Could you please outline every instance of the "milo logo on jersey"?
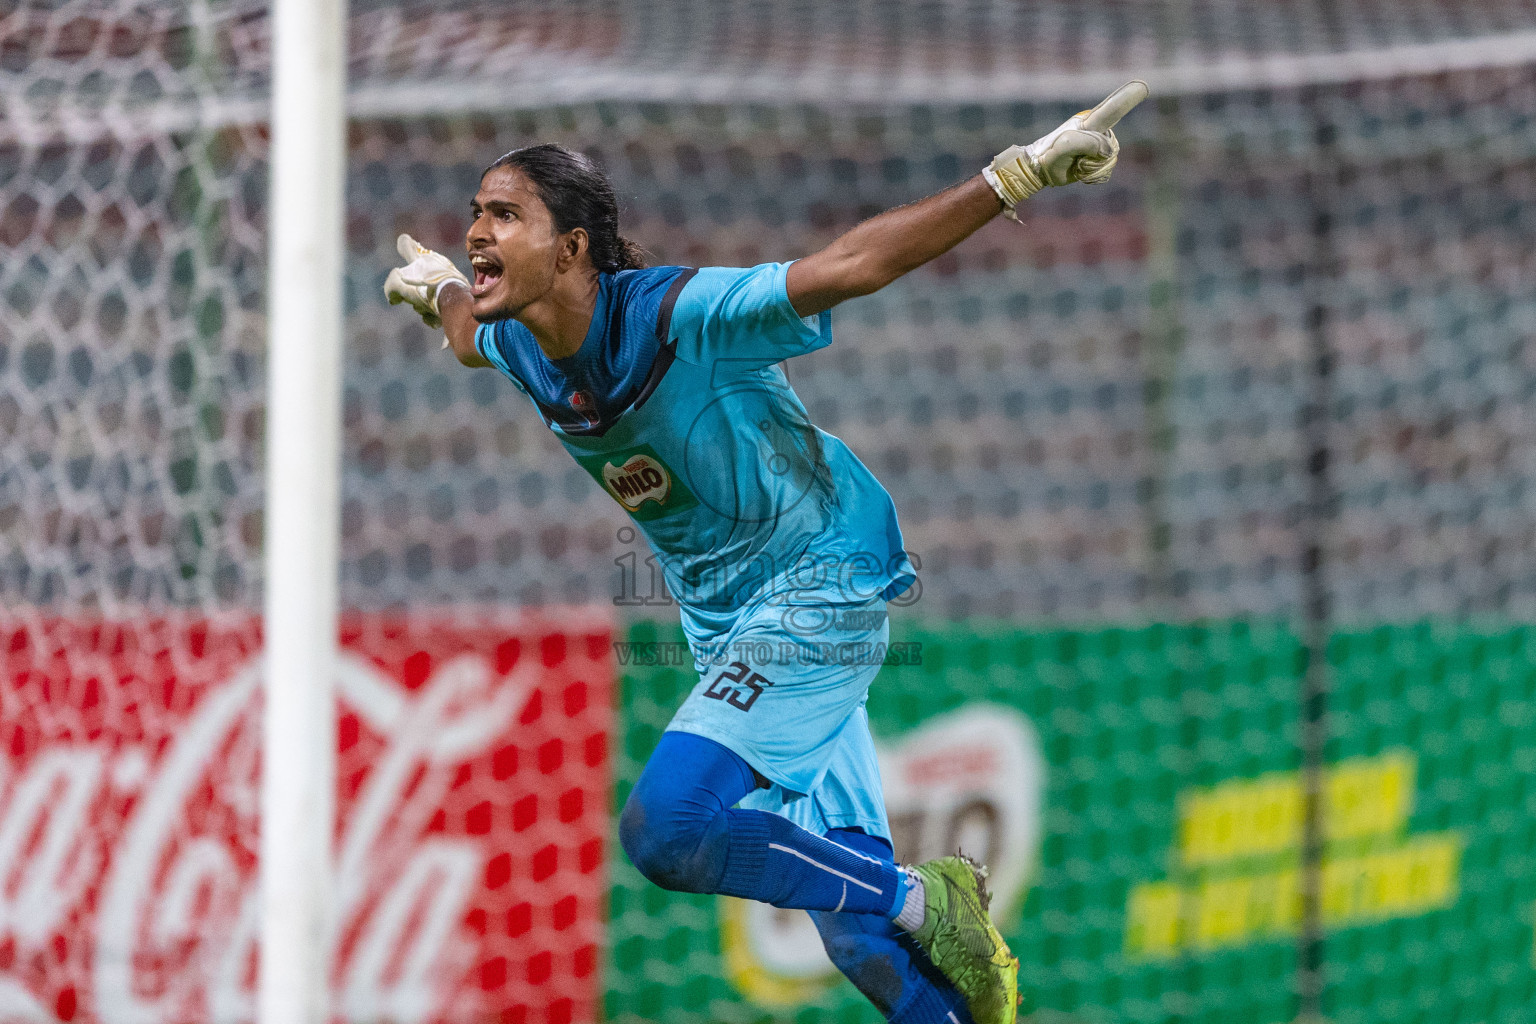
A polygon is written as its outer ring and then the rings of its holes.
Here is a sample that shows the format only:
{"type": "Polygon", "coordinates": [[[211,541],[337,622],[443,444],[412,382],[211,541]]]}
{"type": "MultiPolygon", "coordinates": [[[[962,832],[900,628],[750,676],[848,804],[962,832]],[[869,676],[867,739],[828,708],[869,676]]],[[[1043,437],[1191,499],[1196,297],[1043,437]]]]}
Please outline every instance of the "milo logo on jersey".
{"type": "Polygon", "coordinates": [[[691,508],[697,503],[695,497],[650,446],[642,445],[612,453],[578,457],[578,462],[637,520],[651,520],[691,508]]]}
{"type": "Polygon", "coordinates": [[[629,511],[634,512],[647,501],[654,501],[663,505],[671,489],[671,477],[665,467],[642,455],[635,455],[621,467],[616,468],[610,463],[603,467],[603,481],[609,490],[629,511]]]}

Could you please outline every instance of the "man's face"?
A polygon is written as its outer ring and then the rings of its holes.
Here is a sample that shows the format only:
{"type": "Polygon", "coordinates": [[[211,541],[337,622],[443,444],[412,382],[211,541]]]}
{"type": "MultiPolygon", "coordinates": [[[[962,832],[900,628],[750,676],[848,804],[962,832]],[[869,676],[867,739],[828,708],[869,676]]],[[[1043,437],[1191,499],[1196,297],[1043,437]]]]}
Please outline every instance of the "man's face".
{"type": "Polygon", "coordinates": [[[486,173],[472,204],[472,223],[466,234],[466,246],[474,274],[472,285],[472,313],[477,321],[485,323],[517,316],[526,307],[547,293],[554,283],[562,239],[555,231],[550,213],[525,176],[515,168],[501,167],[486,173]]]}

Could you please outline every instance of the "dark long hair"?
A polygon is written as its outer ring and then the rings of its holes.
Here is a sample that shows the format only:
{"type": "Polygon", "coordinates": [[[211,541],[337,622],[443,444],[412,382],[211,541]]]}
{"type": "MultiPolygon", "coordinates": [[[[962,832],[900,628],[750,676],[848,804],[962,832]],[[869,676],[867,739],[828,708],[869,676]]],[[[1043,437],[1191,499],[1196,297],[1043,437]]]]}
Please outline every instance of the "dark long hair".
{"type": "Polygon", "coordinates": [[[557,232],[564,233],[580,227],[585,229],[589,237],[588,252],[592,264],[600,273],[645,267],[645,251],[635,243],[619,235],[617,201],[611,184],[601,169],[587,156],[555,144],[540,144],[514,150],[500,157],[482,173],[482,177],[499,168],[510,167],[523,173],[551,214],[557,232]]]}

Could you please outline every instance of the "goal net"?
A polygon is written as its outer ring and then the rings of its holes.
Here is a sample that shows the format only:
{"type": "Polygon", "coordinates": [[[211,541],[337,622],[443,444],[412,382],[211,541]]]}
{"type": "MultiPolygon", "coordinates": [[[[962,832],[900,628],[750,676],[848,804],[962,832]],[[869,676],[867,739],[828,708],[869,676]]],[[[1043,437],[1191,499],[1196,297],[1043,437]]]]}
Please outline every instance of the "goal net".
{"type": "MultiPolygon", "coordinates": [[[[672,0],[356,4],[350,18],[342,578],[340,920],[333,947],[335,1010],[355,1022],[876,1021],[827,963],[804,916],[663,893],[639,879],[610,838],[610,817],[692,679],[669,597],[628,520],[502,379],[455,366],[432,333],[381,297],[399,231],[456,255],[480,169],[507,149],[551,140],[588,152],[611,173],[625,229],[660,264],[745,265],[806,255],[861,219],[948,186],[1135,76],[1154,96],[1123,123],[1114,181],[1032,198],[1023,225],[999,220],[932,265],[834,312],[836,344],[786,367],[814,422],[845,440],[893,494],[922,583],[893,609],[894,654],[870,701],[901,855],[984,848],[1000,868],[1000,912],[1041,1022],[1292,1021],[1528,1020],[1536,1008],[1531,615],[1536,612],[1533,224],[1536,19],[1522,2],[1253,4],[1231,1],[672,0]]],[[[255,809],[260,585],[270,12],[250,0],[64,0],[0,8],[0,860],[0,1016],[31,1022],[250,1021],[255,973],[255,809]]]]}

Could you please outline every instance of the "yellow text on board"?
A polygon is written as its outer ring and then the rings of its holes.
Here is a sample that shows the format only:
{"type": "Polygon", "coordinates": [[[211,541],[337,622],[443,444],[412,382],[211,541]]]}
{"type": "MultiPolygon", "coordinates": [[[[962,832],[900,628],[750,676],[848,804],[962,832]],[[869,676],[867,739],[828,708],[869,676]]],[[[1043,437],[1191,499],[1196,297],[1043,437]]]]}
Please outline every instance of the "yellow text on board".
{"type": "MultiPolygon", "coordinates": [[[[1300,774],[1292,772],[1234,781],[1181,794],[1176,848],[1170,858],[1174,878],[1133,886],[1126,903],[1126,954],[1141,959],[1232,947],[1296,933],[1301,921],[1300,875],[1296,862],[1302,838],[1304,795],[1300,774]]],[[[1415,763],[1410,753],[1392,752],[1377,757],[1348,760],[1330,768],[1323,781],[1322,822],[1326,844],[1319,882],[1323,925],[1335,928],[1421,914],[1448,906],[1456,900],[1463,838],[1456,831],[1405,836],[1414,791],[1415,763]]]]}
{"type": "MultiPolygon", "coordinates": [[[[1284,853],[1301,847],[1305,790],[1298,772],[1274,773],[1249,780],[1233,780],[1208,789],[1186,791],[1179,800],[1179,857],[1184,866],[1192,868],[1284,853]]],[[[1323,833],[1327,840],[1336,841],[1394,834],[1404,830],[1412,806],[1415,766],[1412,756],[1396,751],[1376,758],[1362,758],[1339,763],[1325,774],[1322,805],[1323,833]]]]}

